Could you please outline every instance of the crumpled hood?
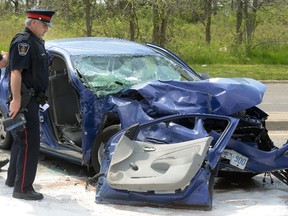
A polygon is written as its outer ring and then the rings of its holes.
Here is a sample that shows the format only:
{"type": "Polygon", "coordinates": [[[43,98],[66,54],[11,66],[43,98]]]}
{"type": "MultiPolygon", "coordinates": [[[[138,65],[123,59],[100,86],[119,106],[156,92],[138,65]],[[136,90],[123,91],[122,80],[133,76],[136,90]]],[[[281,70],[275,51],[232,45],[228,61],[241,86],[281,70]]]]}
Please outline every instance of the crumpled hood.
{"type": "Polygon", "coordinates": [[[127,95],[131,94],[131,90],[135,90],[148,102],[149,106],[159,114],[191,113],[209,113],[223,115],[230,115],[254,106],[261,103],[266,87],[264,84],[256,80],[248,78],[212,78],[206,80],[189,82],[173,81],[155,81],[143,84],[136,85],[126,92],[124,93],[127,95]]]}
{"type": "Polygon", "coordinates": [[[109,95],[103,98],[97,98],[92,92],[85,88],[80,93],[82,108],[82,127],[85,134],[92,134],[82,137],[82,143],[83,159],[84,163],[88,163],[91,151],[91,147],[105,114],[112,111],[118,113],[122,129],[126,128],[136,123],[142,123],[162,116],[183,113],[199,113],[225,115],[231,115],[254,106],[261,103],[264,93],[266,89],[265,85],[255,80],[246,78],[237,78],[233,79],[223,78],[213,78],[208,80],[188,82],[174,81],[155,81],[143,84],[139,84],[131,87],[116,95],[109,95]]]}

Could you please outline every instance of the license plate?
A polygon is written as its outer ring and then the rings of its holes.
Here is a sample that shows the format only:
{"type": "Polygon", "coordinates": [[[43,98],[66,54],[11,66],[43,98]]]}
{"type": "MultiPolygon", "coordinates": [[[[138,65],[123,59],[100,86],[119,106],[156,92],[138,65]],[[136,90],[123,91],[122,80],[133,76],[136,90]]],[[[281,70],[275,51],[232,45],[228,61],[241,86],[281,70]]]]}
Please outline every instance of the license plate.
{"type": "Polygon", "coordinates": [[[231,165],[236,167],[240,169],[245,169],[247,163],[249,158],[233,150],[225,149],[222,154],[221,157],[222,157],[229,160],[231,165]]]}

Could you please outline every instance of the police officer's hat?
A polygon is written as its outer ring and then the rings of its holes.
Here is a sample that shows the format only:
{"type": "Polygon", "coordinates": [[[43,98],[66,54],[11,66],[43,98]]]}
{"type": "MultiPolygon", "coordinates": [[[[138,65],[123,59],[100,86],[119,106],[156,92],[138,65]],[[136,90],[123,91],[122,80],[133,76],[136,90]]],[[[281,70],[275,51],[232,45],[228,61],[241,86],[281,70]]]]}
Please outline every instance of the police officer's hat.
{"type": "Polygon", "coordinates": [[[50,22],[53,15],[54,15],[55,11],[51,10],[39,9],[30,9],[26,11],[27,15],[27,17],[32,19],[36,19],[43,22],[44,23],[48,26],[51,27],[51,26],[50,22]]]}

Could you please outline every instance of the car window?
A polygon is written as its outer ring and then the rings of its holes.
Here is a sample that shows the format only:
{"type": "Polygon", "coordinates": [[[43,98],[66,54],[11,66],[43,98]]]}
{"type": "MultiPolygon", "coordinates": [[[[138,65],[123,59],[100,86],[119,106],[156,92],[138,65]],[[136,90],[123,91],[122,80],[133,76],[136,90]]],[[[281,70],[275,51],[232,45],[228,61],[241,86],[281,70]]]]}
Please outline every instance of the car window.
{"type": "Polygon", "coordinates": [[[181,80],[185,81],[190,80],[194,80],[197,78],[191,76],[186,70],[169,59],[160,55],[106,55],[98,56],[73,56],[72,61],[75,67],[81,75],[86,85],[98,96],[102,96],[119,92],[124,87],[131,87],[132,85],[156,80],[166,81],[169,80],[181,80]]]}

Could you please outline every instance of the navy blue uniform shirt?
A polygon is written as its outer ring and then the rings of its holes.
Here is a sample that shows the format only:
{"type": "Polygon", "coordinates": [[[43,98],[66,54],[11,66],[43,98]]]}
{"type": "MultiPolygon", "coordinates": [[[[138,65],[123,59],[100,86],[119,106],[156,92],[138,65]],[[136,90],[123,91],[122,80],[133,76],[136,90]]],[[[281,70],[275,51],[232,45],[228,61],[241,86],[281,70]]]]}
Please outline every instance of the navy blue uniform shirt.
{"type": "Polygon", "coordinates": [[[26,86],[28,88],[34,88],[35,91],[40,91],[45,92],[48,87],[48,63],[49,59],[44,46],[44,41],[38,38],[27,28],[25,28],[26,34],[20,34],[16,36],[12,42],[10,47],[9,66],[10,70],[23,69],[22,74],[22,81],[26,86]],[[32,68],[35,67],[35,71],[36,75],[33,76],[32,68]]]}

